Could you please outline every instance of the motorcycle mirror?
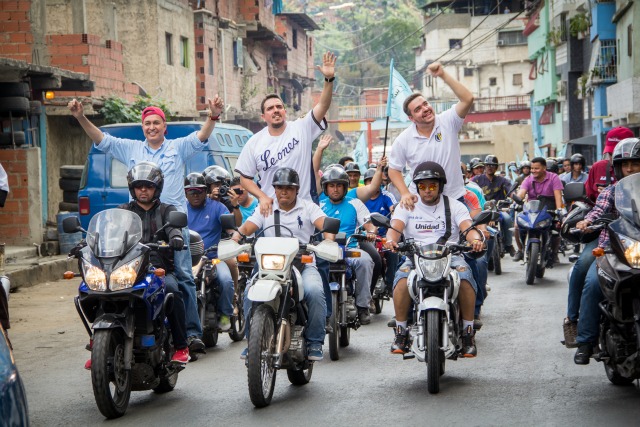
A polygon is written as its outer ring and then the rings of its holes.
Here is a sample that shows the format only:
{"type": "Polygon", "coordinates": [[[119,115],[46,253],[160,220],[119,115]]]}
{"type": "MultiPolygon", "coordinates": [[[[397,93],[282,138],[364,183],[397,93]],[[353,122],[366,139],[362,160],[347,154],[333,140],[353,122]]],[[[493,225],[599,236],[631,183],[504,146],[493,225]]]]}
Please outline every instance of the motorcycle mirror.
{"type": "Polygon", "coordinates": [[[571,182],[566,185],[564,189],[564,197],[566,202],[572,202],[582,200],[585,198],[586,194],[584,183],[575,182],[571,182]]]}
{"type": "Polygon", "coordinates": [[[188,223],[186,214],[182,212],[177,211],[169,212],[168,219],[168,226],[175,228],[181,228],[186,227],[188,223]]]}
{"type": "Polygon", "coordinates": [[[74,216],[66,218],[63,221],[63,231],[66,233],[73,233],[81,231],[86,231],[81,228],[79,218],[74,216]]]}
{"type": "Polygon", "coordinates": [[[475,226],[481,224],[485,224],[491,221],[496,221],[499,217],[499,213],[497,212],[493,212],[489,210],[483,210],[473,218],[472,222],[472,226],[475,226]],[[494,214],[496,214],[495,216],[498,218],[494,219],[494,214]]]}
{"type": "Polygon", "coordinates": [[[325,217],[322,231],[328,233],[332,234],[336,234],[339,232],[340,228],[340,220],[335,218],[325,217]]]}
{"type": "Polygon", "coordinates": [[[221,224],[223,230],[228,230],[230,229],[237,230],[237,228],[235,220],[235,216],[232,214],[226,214],[220,216],[220,220],[221,224]]]}
{"type": "Polygon", "coordinates": [[[377,226],[375,227],[380,227],[391,228],[391,223],[390,219],[386,217],[386,216],[379,213],[372,213],[370,219],[373,225],[377,226]]]}

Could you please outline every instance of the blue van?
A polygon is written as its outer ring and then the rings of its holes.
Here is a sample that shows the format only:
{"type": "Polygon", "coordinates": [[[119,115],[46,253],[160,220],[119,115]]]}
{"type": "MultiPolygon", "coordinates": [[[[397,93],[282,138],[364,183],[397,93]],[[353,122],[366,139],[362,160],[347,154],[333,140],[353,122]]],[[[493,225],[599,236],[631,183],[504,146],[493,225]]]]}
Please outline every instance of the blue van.
{"type": "MultiPolygon", "coordinates": [[[[78,209],[82,227],[86,229],[92,216],[103,210],[116,207],[121,204],[129,201],[129,194],[126,178],[128,171],[125,165],[108,154],[103,153],[96,149],[93,142],[81,178],[78,196],[78,209]]],[[[238,156],[246,143],[252,135],[251,131],[241,126],[223,123],[217,123],[208,141],[208,146],[203,152],[207,155],[195,155],[186,164],[185,176],[192,172],[201,172],[210,165],[217,165],[225,168],[233,175],[238,156]]],[[[103,125],[100,130],[116,137],[144,141],[144,137],[141,125],[137,123],[103,125]]],[[[167,139],[173,139],[185,136],[201,128],[202,122],[167,122],[167,139]]]]}

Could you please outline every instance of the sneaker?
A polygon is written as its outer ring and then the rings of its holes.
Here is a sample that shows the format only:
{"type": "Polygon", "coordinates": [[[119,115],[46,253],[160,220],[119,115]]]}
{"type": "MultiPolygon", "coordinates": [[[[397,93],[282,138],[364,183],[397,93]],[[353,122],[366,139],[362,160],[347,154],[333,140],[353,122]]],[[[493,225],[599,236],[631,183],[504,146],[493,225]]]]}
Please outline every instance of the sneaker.
{"type": "Polygon", "coordinates": [[[369,307],[369,311],[371,314],[375,314],[376,311],[375,302],[373,298],[370,302],[369,307]]]}
{"type": "Polygon", "coordinates": [[[84,366],[84,369],[89,370],[91,370],[92,363],[91,359],[92,358],[88,359],[84,366]]]}
{"type": "Polygon", "coordinates": [[[191,336],[187,339],[189,351],[192,353],[204,353],[205,351],[205,346],[202,340],[199,338],[195,336],[191,336]]]}
{"type": "Polygon", "coordinates": [[[401,326],[396,326],[396,332],[395,339],[391,347],[391,353],[396,354],[404,354],[409,352],[409,345],[410,343],[408,331],[407,329],[401,326]]]}
{"type": "Polygon", "coordinates": [[[505,252],[509,254],[512,257],[514,257],[516,253],[516,252],[515,248],[511,245],[505,247],[505,252]]]}
{"type": "Polygon", "coordinates": [[[467,358],[472,358],[477,356],[477,349],[475,343],[475,332],[472,326],[468,326],[463,332],[462,337],[462,348],[460,351],[460,356],[467,358]]]}
{"type": "Polygon", "coordinates": [[[483,325],[483,321],[480,318],[480,316],[477,316],[474,318],[474,322],[473,329],[476,330],[476,331],[481,329],[483,325]]]}
{"type": "Polygon", "coordinates": [[[173,355],[171,362],[176,363],[182,364],[186,364],[189,360],[189,349],[190,348],[186,347],[182,349],[177,349],[173,355]]]}
{"type": "Polygon", "coordinates": [[[330,317],[327,317],[326,320],[325,327],[325,331],[327,334],[331,334],[335,332],[334,331],[330,323],[330,317]]]}
{"type": "Polygon", "coordinates": [[[225,315],[221,315],[219,319],[219,321],[218,326],[221,332],[227,332],[230,330],[231,326],[231,322],[229,316],[225,315]]]}
{"type": "Polygon", "coordinates": [[[242,352],[240,356],[240,359],[245,360],[247,359],[248,351],[248,347],[246,347],[242,352]]]}
{"type": "Polygon", "coordinates": [[[396,326],[396,318],[394,317],[388,321],[387,326],[393,328],[397,327],[396,326]]]}
{"type": "Polygon", "coordinates": [[[371,320],[369,310],[369,308],[357,307],[358,315],[359,320],[361,325],[366,325],[370,324],[371,320]]]}
{"type": "Polygon", "coordinates": [[[578,365],[585,365],[589,364],[591,355],[593,354],[593,346],[588,343],[578,343],[578,348],[574,356],[574,363],[578,365]]]}
{"type": "Polygon", "coordinates": [[[524,257],[523,252],[519,250],[514,254],[513,259],[515,261],[522,261],[524,257]]]}
{"type": "Polygon", "coordinates": [[[563,324],[564,340],[564,345],[568,348],[574,348],[579,347],[576,340],[577,334],[577,321],[571,321],[566,317],[563,324]]]}
{"type": "Polygon", "coordinates": [[[323,355],[322,344],[318,343],[312,343],[308,345],[308,360],[315,361],[320,361],[323,359],[323,355]]]}

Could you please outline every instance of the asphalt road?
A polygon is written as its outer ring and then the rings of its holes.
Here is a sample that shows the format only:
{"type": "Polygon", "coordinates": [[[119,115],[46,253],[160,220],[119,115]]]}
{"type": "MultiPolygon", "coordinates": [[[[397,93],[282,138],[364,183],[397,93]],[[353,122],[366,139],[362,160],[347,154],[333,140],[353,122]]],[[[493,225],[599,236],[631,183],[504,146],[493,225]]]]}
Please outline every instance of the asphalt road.
{"type": "MultiPolygon", "coordinates": [[[[316,363],[311,382],[302,388],[290,385],[284,372],[279,373],[271,407],[255,409],[248,398],[246,370],[239,356],[246,343],[234,343],[226,336],[221,337],[217,347],[196,362],[190,363],[180,375],[176,389],[169,394],[157,395],[152,392],[133,392],[128,411],[124,417],[109,422],[109,426],[130,425],[229,425],[246,426],[393,425],[410,423],[420,425],[536,425],[637,425],[640,418],[640,390],[637,386],[615,387],[608,382],[601,364],[577,366],[572,361],[573,351],[562,346],[562,319],[566,308],[568,262],[564,261],[533,286],[525,286],[522,266],[505,259],[503,276],[489,275],[491,290],[484,309],[484,328],[477,334],[478,358],[447,362],[440,393],[432,396],[427,392],[426,367],[416,360],[405,360],[388,352],[393,333],[385,325],[393,313],[392,304],[386,303],[382,314],[373,317],[372,323],[352,333],[350,346],[342,350],[340,361],[331,362],[326,352],[324,361],[316,363]]],[[[72,302],[78,279],[71,281],[49,282],[12,294],[10,306],[13,323],[10,333],[15,349],[15,358],[27,391],[32,424],[36,426],[69,426],[92,425],[106,422],[94,403],[89,372],[82,368],[90,354],[83,349],[88,340],[72,302]]]]}

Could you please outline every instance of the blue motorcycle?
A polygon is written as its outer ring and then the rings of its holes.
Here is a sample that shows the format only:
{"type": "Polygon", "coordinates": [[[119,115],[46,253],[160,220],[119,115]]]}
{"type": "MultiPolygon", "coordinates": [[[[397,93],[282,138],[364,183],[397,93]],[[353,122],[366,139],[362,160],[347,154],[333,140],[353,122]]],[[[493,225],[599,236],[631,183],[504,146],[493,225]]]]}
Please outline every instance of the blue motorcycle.
{"type": "MultiPolygon", "coordinates": [[[[152,251],[172,250],[166,245],[140,243],[143,233],[142,222],[139,216],[131,211],[120,209],[109,209],[96,214],[91,220],[86,233],[86,245],[82,244],[72,250],[70,256],[78,259],[80,274],[65,272],[65,278],[82,277],[78,294],[73,301],[91,340],[91,377],[95,400],[100,411],[107,419],[123,416],[128,406],[131,391],[150,390],[160,393],[173,390],[183,366],[171,363],[171,356],[174,350],[166,314],[171,310],[172,294],[165,293],[165,269],[153,268],[148,257],[152,251]]],[[[170,212],[168,225],[175,228],[185,227],[187,222],[186,214],[179,212],[170,212]]],[[[76,216],[64,219],[63,228],[66,233],[83,231],[76,216]]]]}
{"type": "Polygon", "coordinates": [[[525,252],[524,256],[526,284],[530,285],[534,283],[535,278],[543,278],[548,263],[552,257],[552,251],[550,246],[552,230],[552,226],[554,222],[554,217],[547,211],[545,200],[532,200],[525,203],[522,211],[517,217],[517,222],[520,232],[520,237],[523,241],[525,252]]]}

